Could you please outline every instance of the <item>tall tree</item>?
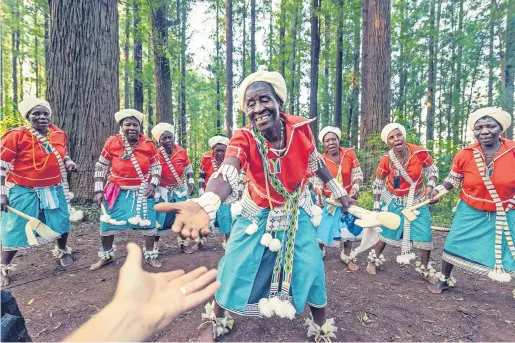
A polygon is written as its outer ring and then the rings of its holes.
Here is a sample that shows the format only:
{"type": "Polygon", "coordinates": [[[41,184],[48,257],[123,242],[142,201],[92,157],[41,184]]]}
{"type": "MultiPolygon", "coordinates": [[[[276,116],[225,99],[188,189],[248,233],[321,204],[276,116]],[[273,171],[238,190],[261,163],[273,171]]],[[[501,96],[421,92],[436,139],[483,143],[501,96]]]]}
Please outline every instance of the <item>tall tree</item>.
{"type": "MultiPolygon", "coordinates": [[[[370,141],[373,136],[379,134],[382,129],[389,119],[391,100],[390,78],[391,72],[390,22],[390,0],[363,0],[362,6],[363,20],[362,65],[361,127],[360,145],[365,152],[373,150],[370,141]]],[[[373,164],[375,161],[367,160],[365,166],[365,178],[368,179],[372,173],[373,164]]]]}
{"type": "Polygon", "coordinates": [[[222,130],[222,124],[221,101],[221,87],[220,82],[221,64],[220,62],[221,58],[221,54],[220,49],[221,51],[220,35],[219,31],[220,23],[219,15],[220,9],[220,0],[215,0],[216,4],[216,44],[215,42],[216,48],[216,61],[215,63],[216,67],[215,71],[216,85],[216,132],[221,134],[222,130]]]}
{"type": "MultiPolygon", "coordinates": [[[[505,57],[506,55],[505,68],[504,83],[502,108],[514,117],[514,98],[515,58],[515,0],[509,0],[507,4],[507,18],[506,41],[506,48],[505,57]]],[[[507,130],[506,137],[513,140],[513,124],[507,130]]]]}
{"type": "Polygon", "coordinates": [[[435,56],[435,16],[435,0],[430,0],[430,15],[429,20],[430,24],[428,48],[428,61],[427,84],[427,94],[426,107],[427,111],[426,124],[426,139],[428,143],[428,147],[432,148],[434,137],[434,128],[435,98],[434,94],[435,90],[436,79],[435,56]]]}
{"type": "MultiPolygon", "coordinates": [[[[34,63],[35,85],[35,93],[36,97],[40,98],[40,79],[39,70],[40,72],[39,65],[39,37],[36,33],[34,36],[34,63]]],[[[34,11],[33,16],[34,28],[37,28],[39,24],[38,23],[38,8],[37,3],[34,3],[34,7],[33,9],[34,11]]]]}
{"type": "Polygon", "coordinates": [[[226,132],[228,137],[232,137],[233,121],[233,91],[232,93],[233,87],[232,85],[233,81],[233,48],[232,5],[232,0],[225,0],[226,13],[225,18],[226,16],[226,112],[226,132]]]}
{"type": "Polygon", "coordinates": [[[187,144],[186,135],[187,130],[186,107],[186,48],[187,50],[186,41],[186,28],[188,5],[186,0],[183,0],[181,8],[180,43],[181,51],[180,62],[181,64],[180,87],[180,143],[185,149],[187,144]]]}
{"type": "MultiPolygon", "coordinates": [[[[248,75],[247,72],[247,67],[246,54],[247,50],[246,29],[247,5],[247,1],[243,0],[242,15],[242,24],[243,28],[242,41],[242,80],[248,75]]],[[[246,117],[245,113],[242,113],[242,126],[246,125],[245,124],[246,117]]]]}
{"type": "Polygon", "coordinates": [[[489,46],[488,69],[488,106],[492,106],[493,102],[494,75],[494,68],[495,64],[494,59],[494,45],[495,35],[496,13],[496,6],[497,8],[496,0],[491,0],[490,9],[489,32],[489,46]]]}
{"type": "Polygon", "coordinates": [[[177,0],[176,7],[176,19],[172,20],[168,19],[170,15],[169,10],[168,1],[164,0],[151,0],[150,6],[152,17],[152,36],[154,55],[154,70],[156,97],[156,122],[162,122],[173,123],[172,83],[170,67],[170,63],[167,54],[168,30],[170,27],[179,23],[179,0],[177,0]]]}
{"type": "Polygon", "coordinates": [[[71,180],[71,188],[80,202],[90,198],[93,187],[94,162],[98,157],[102,148],[101,142],[117,131],[113,115],[119,108],[119,45],[117,0],[95,1],[71,1],[50,0],[51,22],[50,35],[49,66],[47,76],[47,98],[51,105],[55,118],[56,125],[64,130],[69,136],[69,150],[71,157],[80,167],[77,174],[71,180]]]}
{"type": "Polygon", "coordinates": [[[133,7],[134,19],[133,23],[134,39],[134,69],[133,74],[134,82],[133,86],[134,98],[134,109],[143,112],[144,94],[143,84],[142,65],[142,37],[140,32],[139,27],[141,21],[139,5],[138,0],[133,0],[133,7]]]}
{"type": "MultiPolygon", "coordinates": [[[[319,20],[321,0],[311,0],[311,41],[310,45],[311,55],[310,84],[310,99],[309,116],[316,119],[318,114],[318,80],[319,67],[320,45],[320,29],[319,20]]],[[[311,123],[312,132],[318,132],[318,123],[317,120],[311,123]]]]}
{"type": "Polygon", "coordinates": [[[16,5],[11,4],[11,12],[13,16],[14,20],[14,27],[11,33],[11,43],[12,65],[12,81],[13,103],[16,105],[18,102],[18,66],[19,44],[19,33],[20,29],[18,24],[19,22],[19,4],[17,1],[16,5]]]}
{"type": "Polygon", "coordinates": [[[464,38],[463,28],[464,14],[463,10],[464,0],[459,0],[459,9],[458,30],[456,35],[457,43],[456,68],[456,72],[454,80],[452,103],[453,110],[452,125],[452,139],[455,146],[460,143],[461,124],[462,120],[461,115],[462,111],[461,107],[462,83],[462,66],[464,38]]]}
{"type": "Polygon", "coordinates": [[[256,71],[256,45],[255,41],[256,25],[256,0],[251,0],[251,37],[250,68],[250,72],[253,73],[256,71]]]}
{"type": "MultiPolygon", "coordinates": [[[[330,101],[331,101],[329,88],[330,82],[330,72],[329,74],[330,64],[329,52],[331,45],[331,12],[327,8],[324,14],[324,54],[322,55],[324,59],[324,71],[323,110],[323,115],[322,126],[325,126],[329,120],[330,114],[330,101]]],[[[326,1],[326,6],[330,4],[330,2],[326,1]]]]}
{"type": "Polygon", "coordinates": [[[129,59],[130,37],[130,5],[128,0],[125,5],[125,28],[124,35],[125,33],[124,52],[124,108],[131,108],[130,101],[129,77],[129,59]]]}
{"type": "MultiPolygon", "coordinates": [[[[358,108],[359,102],[360,80],[360,72],[359,68],[360,58],[361,30],[360,15],[354,15],[354,31],[353,36],[354,40],[353,53],[352,88],[349,104],[348,125],[348,136],[353,147],[358,147],[359,124],[358,126],[359,112],[358,108]]],[[[360,11],[360,1],[354,1],[357,5],[356,7],[358,14],[360,11]]]]}
{"type": "Polygon", "coordinates": [[[294,11],[294,21],[292,31],[291,33],[292,37],[292,54],[291,58],[290,81],[290,93],[289,97],[290,101],[290,105],[289,110],[291,114],[295,114],[297,109],[295,107],[296,100],[295,95],[296,86],[295,79],[296,81],[297,58],[297,42],[298,38],[297,38],[299,22],[299,6],[295,6],[294,11]]]}
{"type": "Polygon", "coordinates": [[[286,59],[286,55],[285,51],[286,49],[285,44],[285,39],[286,27],[285,29],[286,21],[286,0],[281,0],[280,6],[279,39],[280,48],[279,55],[279,69],[281,74],[285,77],[286,59]]]}
{"type": "Polygon", "coordinates": [[[335,66],[336,70],[335,75],[335,97],[334,120],[335,126],[341,129],[342,127],[342,103],[343,65],[343,19],[342,17],[344,1],[342,0],[338,0],[337,20],[338,24],[336,43],[336,59],[335,66]]]}

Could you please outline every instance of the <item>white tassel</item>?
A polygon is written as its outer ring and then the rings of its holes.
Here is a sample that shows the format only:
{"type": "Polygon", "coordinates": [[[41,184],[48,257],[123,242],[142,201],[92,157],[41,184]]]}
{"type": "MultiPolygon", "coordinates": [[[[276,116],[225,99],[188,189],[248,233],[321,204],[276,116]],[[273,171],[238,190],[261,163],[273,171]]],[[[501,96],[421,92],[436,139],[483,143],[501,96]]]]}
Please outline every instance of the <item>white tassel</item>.
{"type": "Polygon", "coordinates": [[[243,209],[242,205],[240,201],[238,201],[231,205],[231,215],[232,219],[234,219],[239,215],[241,214],[243,209]]]}
{"type": "Polygon", "coordinates": [[[488,276],[491,280],[496,281],[500,283],[505,283],[510,282],[512,278],[510,274],[505,272],[498,272],[491,270],[488,274],[488,276]]]}
{"type": "Polygon", "coordinates": [[[266,232],[262,237],[260,241],[260,243],[266,247],[269,247],[273,239],[272,235],[270,233],[266,232]]]}
{"type": "Polygon", "coordinates": [[[258,304],[260,312],[263,316],[268,318],[272,317],[274,313],[272,307],[268,298],[261,298],[258,304]]]}
{"type": "Polygon", "coordinates": [[[316,228],[320,225],[322,218],[322,210],[319,206],[315,205],[314,204],[311,208],[311,210],[312,216],[311,221],[314,227],[316,228]]]}
{"type": "Polygon", "coordinates": [[[275,252],[277,252],[282,249],[281,248],[282,245],[280,240],[276,238],[272,239],[269,245],[269,247],[270,251],[275,252]]]}
{"type": "Polygon", "coordinates": [[[74,197],[74,193],[72,192],[68,192],[68,197],[69,199],[67,200],[71,201],[74,197]]]}
{"type": "Polygon", "coordinates": [[[149,226],[151,225],[151,221],[148,219],[142,219],[139,224],[141,226],[149,226]]]}
{"type": "Polygon", "coordinates": [[[71,208],[69,212],[69,220],[72,222],[78,222],[82,220],[84,218],[83,211],[79,210],[75,210],[74,208],[71,208]]]}
{"type": "Polygon", "coordinates": [[[110,223],[111,219],[111,217],[109,215],[105,214],[100,216],[100,221],[106,223],[110,223]]]}
{"type": "Polygon", "coordinates": [[[245,230],[245,233],[249,235],[251,235],[257,232],[258,228],[257,224],[253,223],[250,223],[245,230]]]}
{"type": "Polygon", "coordinates": [[[286,309],[286,318],[293,320],[294,319],[296,314],[296,310],[294,306],[290,303],[288,302],[286,309]]]}
{"type": "Polygon", "coordinates": [[[274,310],[275,314],[281,318],[286,318],[287,314],[287,307],[285,303],[281,301],[274,307],[274,310]]]}
{"type": "Polygon", "coordinates": [[[396,259],[397,263],[401,264],[402,265],[409,265],[411,260],[415,259],[416,257],[417,256],[413,253],[409,253],[411,254],[402,254],[397,256],[396,259]]]}
{"type": "Polygon", "coordinates": [[[134,216],[136,217],[132,217],[128,219],[129,223],[133,225],[139,225],[142,220],[143,219],[139,216],[134,216]]]}

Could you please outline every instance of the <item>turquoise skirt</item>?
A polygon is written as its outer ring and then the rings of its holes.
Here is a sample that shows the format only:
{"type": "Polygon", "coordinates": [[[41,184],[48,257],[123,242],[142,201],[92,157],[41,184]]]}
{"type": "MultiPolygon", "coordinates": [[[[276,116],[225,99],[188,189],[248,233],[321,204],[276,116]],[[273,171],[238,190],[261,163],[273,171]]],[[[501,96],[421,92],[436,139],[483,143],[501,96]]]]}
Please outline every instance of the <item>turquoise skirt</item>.
{"type": "MultiPolygon", "coordinates": [[[[431,218],[428,206],[424,206],[418,209],[419,213],[418,218],[411,222],[410,239],[414,247],[427,250],[432,250],[433,246],[432,241],[431,218]]],[[[399,228],[396,230],[391,230],[383,226],[381,228],[383,231],[379,233],[379,239],[388,244],[401,247],[404,229],[403,225],[405,219],[401,212],[405,207],[404,204],[400,201],[393,199],[388,206],[388,212],[394,213],[400,216],[401,220],[399,228]]],[[[382,208],[387,205],[383,201],[380,208],[382,208]]]]}
{"type": "Polygon", "coordinates": [[[338,246],[340,241],[352,241],[359,240],[359,237],[363,230],[363,228],[355,224],[356,217],[348,213],[344,213],[341,207],[336,207],[335,209],[334,216],[327,211],[327,201],[323,210],[321,222],[317,229],[317,235],[318,241],[328,246],[335,245],[333,246],[338,246]]]}
{"type": "Polygon", "coordinates": [[[222,204],[217,211],[216,215],[215,226],[219,228],[219,232],[224,235],[226,234],[230,234],[231,232],[232,224],[231,209],[231,205],[227,204],[222,204]]]}
{"type": "MultiPolygon", "coordinates": [[[[121,190],[111,210],[108,209],[107,201],[104,202],[104,206],[108,214],[112,219],[126,222],[121,225],[110,224],[100,221],[100,232],[102,236],[107,236],[114,235],[123,231],[130,230],[138,231],[146,235],[156,235],[156,213],[154,209],[155,202],[155,198],[147,198],[147,219],[150,220],[151,224],[147,226],[134,225],[129,223],[128,219],[136,215],[136,207],[138,191],[121,190]]],[[[143,218],[143,212],[141,209],[139,215],[143,218]]]]}
{"type": "MultiPolygon", "coordinates": [[[[495,264],[495,223],[496,213],[486,211],[478,210],[468,205],[464,202],[460,201],[457,208],[450,231],[447,236],[444,247],[443,260],[471,272],[486,275],[491,271],[495,264]]],[[[510,251],[504,234],[503,233],[502,244],[502,262],[505,270],[515,276],[515,259],[510,251]]],[[[507,212],[508,227],[512,238],[515,238],[515,209],[507,212]]]]}
{"type": "MultiPolygon", "coordinates": [[[[217,280],[222,283],[222,287],[217,291],[215,298],[218,304],[225,309],[238,314],[261,317],[258,304],[260,298],[268,298],[276,253],[263,246],[260,242],[265,230],[269,208],[260,212],[257,232],[251,235],[246,234],[245,230],[252,222],[240,215],[235,218],[231,236],[227,244],[225,255],[219,263],[217,280]]],[[[292,281],[290,290],[297,313],[303,313],[306,303],[317,308],[325,307],[327,300],[326,293],[324,268],[321,250],[318,245],[315,230],[307,213],[301,208],[299,215],[299,226],[295,239],[294,259],[292,281]]],[[[282,233],[277,238],[281,239],[282,233]]]]}
{"type": "MultiPolygon", "coordinates": [[[[10,206],[22,212],[40,220],[58,234],[63,234],[71,231],[71,225],[69,219],[69,214],[66,200],[62,186],[55,186],[56,196],[59,203],[58,207],[54,209],[41,209],[41,205],[40,200],[34,189],[17,185],[9,189],[9,200],[10,206]]],[[[12,212],[2,212],[1,229],[2,250],[6,251],[30,248],[25,231],[25,227],[28,221],[12,212]]],[[[47,240],[40,238],[35,232],[39,244],[45,244],[54,240],[47,240]]]]}
{"type": "MultiPolygon", "coordinates": [[[[156,212],[157,231],[156,235],[160,236],[165,235],[171,233],[171,227],[175,221],[176,213],[174,212],[156,212]]],[[[168,201],[173,203],[186,201],[188,199],[187,196],[183,197],[180,197],[175,194],[175,192],[170,192],[166,195],[168,196],[168,201]]],[[[161,197],[156,200],[156,204],[164,203],[165,202],[161,197]]]]}

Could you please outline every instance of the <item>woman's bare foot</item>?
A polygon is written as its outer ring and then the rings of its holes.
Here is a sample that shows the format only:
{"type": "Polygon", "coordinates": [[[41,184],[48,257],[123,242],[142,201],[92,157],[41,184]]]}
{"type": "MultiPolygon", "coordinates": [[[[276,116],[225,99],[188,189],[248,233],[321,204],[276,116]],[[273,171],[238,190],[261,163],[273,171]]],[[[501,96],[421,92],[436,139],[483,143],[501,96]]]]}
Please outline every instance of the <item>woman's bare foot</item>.
{"type": "Polygon", "coordinates": [[[434,284],[430,285],[427,288],[429,291],[430,292],[434,294],[439,294],[443,292],[444,290],[448,290],[450,287],[448,282],[439,280],[434,284]]]}
{"type": "Polygon", "coordinates": [[[10,284],[10,280],[8,276],[6,275],[2,275],[4,274],[0,273],[0,281],[1,287],[5,287],[9,285],[10,284]]]}
{"type": "Polygon", "coordinates": [[[71,254],[64,254],[59,260],[62,267],[67,267],[71,265],[74,261],[71,254]]]}
{"type": "Polygon", "coordinates": [[[92,271],[100,269],[106,265],[114,261],[114,260],[112,257],[108,259],[101,259],[97,262],[91,265],[90,270],[92,270],[92,271]]]}
{"type": "Polygon", "coordinates": [[[348,269],[354,272],[358,271],[359,270],[359,266],[354,262],[350,261],[352,262],[347,263],[347,265],[348,269]]]}
{"type": "Polygon", "coordinates": [[[213,329],[212,325],[208,324],[206,324],[206,326],[202,331],[197,339],[198,342],[214,342],[216,341],[213,336],[213,329]]]}
{"type": "Polygon", "coordinates": [[[366,269],[366,272],[372,275],[376,275],[377,273],[377,267],[374,263],[368,262],[366,269]]]}

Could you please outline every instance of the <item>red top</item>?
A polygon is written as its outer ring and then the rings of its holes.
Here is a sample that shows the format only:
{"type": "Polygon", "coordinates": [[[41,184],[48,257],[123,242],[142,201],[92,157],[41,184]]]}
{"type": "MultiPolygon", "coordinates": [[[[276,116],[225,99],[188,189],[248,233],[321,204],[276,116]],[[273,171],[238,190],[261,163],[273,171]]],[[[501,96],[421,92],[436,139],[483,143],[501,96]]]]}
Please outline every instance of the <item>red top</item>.
{"type": "MultiPolygon", "coordinates": [[[[171,163],[178,175],[178,176],[182,178],[185,168],[191,165],[189,158],[185,149],[175,143],[173,152],[169,157],[171,163]]],[[[161,150],[159,150],[162,170],[160,185],[164,187],[169,186],[173,186],[178,184],[176,179],[173,174],[166,161],[161,150]]]]}
{"type": "MultiPolygon", "coordinates": [[[[125,156],[125,151],[121,133],[108,138],[105,143],[101,155],[107,160],[111,162],[111,172],[108,181],[116,184],[120,186],[139,186],[141,181],[129,156],[125,156]]],[[[133,148],[133,152],[144,176],[150,181],[151,177],[150,172],[150,168],[153,163],[160,160],[160,155],[155,145],[151,139],[140,134],[139,142],[133,148]]]]}
{"type": "MultiPolygon", "coordinates": [[[[453,172],[463,177],[462,182],[462,188],[460,194],[460,198],[470,206],[479,210],[484,210],[493,212],[497,211],[495,205],[482,179],[474,159],[473,150],[478,150],[485,161],[480,144],[477,142],[467,147],[458,151],[453,160],[452,171],[453,172]]],[[[490,165],[494,170],[490,179],[496,190],[499,197],[503,203],[504,208],[507,209],[510,199],[515,199],[515,142],[507,139],[500,139],[503,143],[490,165]]]]}
{"type": "MultiPolygon", "coordinates": [[[[309,155],[315,151],[315,143],[313,135],[308,125],[311,121],[302,117],[288,115],[281,113],[281,118],[285,121],[286,133],[286,151],[283,157],[280,157],[272,151],[268,152],[267,156],[269,160],[270,168],[271,172],[275,173],[286,189],[290,193],[300,186],[303,186],[307,178],[308,170],[309,155]]],[[[269,207],[269,204],[265,182],[265,176],[262,159],[255,140],[249,126],[236,130],[227,147],[226,156],[232,156],[238,158],[242,167],[247,163],[247,177],[250,195],[255,203],[259,206],[264,208],[269,207]]],[[[273,205],[281,205],[285,203],[284,198],[276,192],[269,180],[269,187],[268,187],[273,205]]],[[[273,146],[267,140],[267,147],[273,146]]]]}
{"type": "MultiPolygon", "coordinates": [[[[62,178],[59,165],[56,157],[53,152],[47,152],[36,137],[32,135],[26,127],[21,126],[6,132],[2,138],[0,153],[0,159],[3,165],[8,164],[13,167],[8,170],[7,182],[16,184],[27,187],[44,187],[53,186],[59,184],[62,178]]],[[[63,161],[66,153],[66,147],[67,135],[60,129],[54,125],[50,125],[49,129],[50,137],[50,142],[60,155],[63,161]]]]}
{"type": "MultiPolygon", "coordinates": [[[[412,180],[417,183],[416,190],[420,190],[423,186],[423,177],[422,179],[423,168],[430,166],[433,162],[433,161],[426,148],[410,144],[406,144],[409,149],[410,155],[403,167],[412,180]]],[[[387,176],[387,188],[391,193],[400,196],[409,194],[410,185],[401,175],[400,180],[400,187],[397,189],[393,189],[394,177],[400,174],[391,162],[388,153],[381,158],[377,171],[377,175],[383,177],[387,176]]]]}
{"type": "Polygon", "coordinates": [[[214,172],[218,170],[219,167],[214,156],[214,154],[212,150],[207,152],[202,156],[200,164],[200,171],[201,173],[205,173],[205,182],[203,185],[204,190],[211,176],[214,172]]]}
{"type": "MultiPolygon", "coordinates": [[[[328,152],[322,154],[326,165],[330,172],[332,176],[336,179],[340,164],[342,166],[341,171],[342,184],[348,194],[350,191],[352,186],[351,181],[351,170],[360,166],[359,161],[355,153],[352,148],[346,148],[340,147],[340,163],[335,163],[330,157],[328,152]]],[[[324,194],[326,197],[330,197],[331,193],[328,188],[324,184],[324,194]]]]}

